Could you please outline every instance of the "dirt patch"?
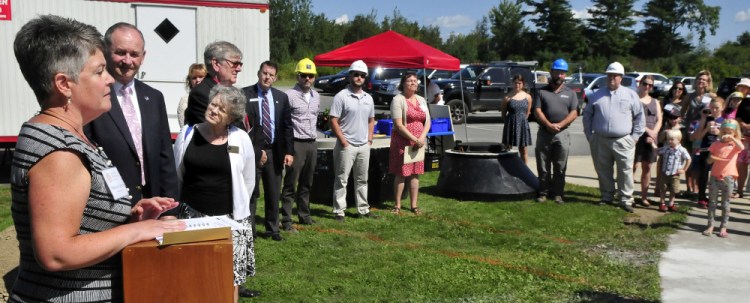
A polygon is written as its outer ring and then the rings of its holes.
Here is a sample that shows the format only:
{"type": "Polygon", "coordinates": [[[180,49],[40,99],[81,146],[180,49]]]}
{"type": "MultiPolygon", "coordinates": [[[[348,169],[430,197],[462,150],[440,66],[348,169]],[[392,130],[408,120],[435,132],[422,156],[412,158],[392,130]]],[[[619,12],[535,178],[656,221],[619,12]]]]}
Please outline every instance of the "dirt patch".
{"type": "Polygon", "coordinates": [[[9,295],[10,283],[15,282],[16,269],[18,265],[20,254],[18,249],[18,245],[15,228],[12,226],[0,232],[0,276],[3,276],[0,280],[0,302],[7,302],[9,295]]]}

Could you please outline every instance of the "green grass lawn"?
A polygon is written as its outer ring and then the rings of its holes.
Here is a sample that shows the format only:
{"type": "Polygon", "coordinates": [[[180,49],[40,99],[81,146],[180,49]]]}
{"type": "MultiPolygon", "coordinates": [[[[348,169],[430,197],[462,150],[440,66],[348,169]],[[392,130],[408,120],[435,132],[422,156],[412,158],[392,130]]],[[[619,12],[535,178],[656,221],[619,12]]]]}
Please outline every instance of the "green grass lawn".
{"type": "Polygon", "coordinates": [[[560,205],[550,202],[538,204],[530,200],[504,203],[458,201],[427,194],[434,191],[438,173],[426,173],[422,179],[420,201],[423,216],[417,217],[406,211],[397,216],[387,210],[394,204],[390,200],[377,211],[381,219],[359,219],[348,216],[344,224],[334,221],[328,205],[313,205],[313,212],[319,224],[309,227],[301,227],[298,234],[284,233],[285,241],[277,242],[265,239],[256,240],[257,276],[248,280],[247,287],[263,291],[262,302],[611,302],[654,302],[660,299],[660,282],[657,265],[660,252],[666,249],[666,237],[673,232],[673,223],[685,218],[680,214],[664,216],[661,223],[648,227],[622,224],[626,213],[618,208],[595,205],[599,197],[597,189],[570,185],[566,188],[568,204],[560,205]]]}
{"type": "MultiPolygon", "coordinates": [[[[560,205],[550,202],[538,204],[530,200],[515,202],[486,202],[458,201],[430,195],[435,189],[438,172],[423,175],[419,202],[424,215],[416,217],[404,209],[401,215],[393,215],[387,210],[394,204],[390,200],[374,211],[382,217],[378,219],[360,219],[348,216],[344,224],[333,221],[330,205],[312,204],[314,217],[319,223],[311,227],[299,226],[300,232],[296,234],[283,233],[285,241],[277,242],[267,239],[256,239],[257,276],[248,279],[247,286],[262,291],[262,297],[245,302],[273,302],[657,302],[660,297],[660,281],[657,266],[660,252],[666,249],[666,240],[676,223],[684,219],[684,214],[671,214],[662,218],[661,223],[649,227],[622,224],[626,213],[615,207],[594,205],[599,196],[597,189],[570,185],[566,188],[568,204],[560,205]]],[[[11,225],[9,186],[0,186],[0,228],[11,225]]],[[[260,201],[259,214],[264,213],[260,201]]]]}

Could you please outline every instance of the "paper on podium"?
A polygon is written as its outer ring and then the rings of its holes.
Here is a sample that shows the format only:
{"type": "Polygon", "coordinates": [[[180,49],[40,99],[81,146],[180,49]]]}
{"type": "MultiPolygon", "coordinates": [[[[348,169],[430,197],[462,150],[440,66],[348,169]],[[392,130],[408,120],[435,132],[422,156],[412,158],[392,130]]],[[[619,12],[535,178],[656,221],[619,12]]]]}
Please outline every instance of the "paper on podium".
{"type": "Polygon", "coordinates": [[[231,238],[231,230],[246,230],[247,228],[226,216],[213,216],[211,217],[205,217],[179,220],[186,223],[187,228],[183,231],[166,233],[163,236],[154,238],[160,245],[170,245],[174,244],[196,242],[231,238]]]}

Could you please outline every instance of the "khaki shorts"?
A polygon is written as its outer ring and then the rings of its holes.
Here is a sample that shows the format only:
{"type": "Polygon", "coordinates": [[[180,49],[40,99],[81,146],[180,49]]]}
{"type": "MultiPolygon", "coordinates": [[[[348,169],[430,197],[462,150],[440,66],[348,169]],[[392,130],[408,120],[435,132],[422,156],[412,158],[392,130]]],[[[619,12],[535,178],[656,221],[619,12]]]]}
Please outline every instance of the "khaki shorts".
{"type": "Polygon", "coordinates": [[[668,191],[673,194],[676,194],[680,192],[680,174],[670,176],[663,174],[662,174],[659,182],[661,185],[661,189],[664,194],[668,191]]]}

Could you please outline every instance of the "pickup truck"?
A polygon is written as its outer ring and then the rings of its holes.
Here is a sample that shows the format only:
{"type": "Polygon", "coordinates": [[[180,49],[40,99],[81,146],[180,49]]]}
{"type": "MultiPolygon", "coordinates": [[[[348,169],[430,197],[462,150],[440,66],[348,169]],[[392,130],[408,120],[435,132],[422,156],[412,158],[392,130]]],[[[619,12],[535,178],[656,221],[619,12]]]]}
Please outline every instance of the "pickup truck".
{"type": "MultiPolygon", "coordinates": [[[[463,68],[450,79],[434,81],[443,91],[443,99],[450,108],[454,125],[464,123],[469,113],[489,111],[490,110],[499,111],[501,103],[506,95],[513,90],[512,77],[517,74],[523,75],[532,98],[536,96],[536,90],[548,84],[542,83],[536,83],[533,70],[536,64],[530,63],[499,62],[487,64],[472,64],[463,68]]],[[[583,84],[565,84],[575,91],[579,100],[583,100],[583,84]]]]}

